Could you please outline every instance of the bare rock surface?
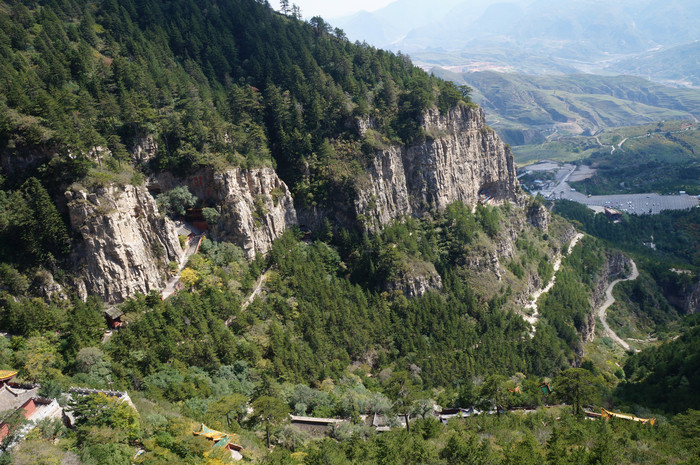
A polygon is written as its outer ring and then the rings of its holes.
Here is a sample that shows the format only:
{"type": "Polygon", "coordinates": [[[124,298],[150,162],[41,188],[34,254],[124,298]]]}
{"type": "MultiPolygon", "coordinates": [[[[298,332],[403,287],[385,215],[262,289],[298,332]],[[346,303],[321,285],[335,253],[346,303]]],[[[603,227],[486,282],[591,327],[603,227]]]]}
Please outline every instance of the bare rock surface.
{"type": "Polygon", "coordinates": [[[248,259],[253,259],[257,253],[265,254],[271,247],[273,241],[284,233],[287,228],[297,223],[297,215],[289,189],[272,168],[243,169],[232,167],[220,172],[208,168],[184,179],[178,179],[167,173],[159,176],[158,181],[161,190],[165,191],[183,184],[187,185],[190,191],[206,204],[214,205],[219,209],[221,216],[217,224],[212,227],[211,235],[220,240],[229,241],[241,247],[248,259]]]}
{"type": "Polygon", "coordinates": [[[446,115],[441,115],[436,108],[425,113],[422,125],[428,137],[423,142],[407,147],[394,146],[376,153],[367,173],[367,179],[359,184],[358,195],[354,203],[356,212],[368,230],[377,230],[394,219],[406,215],[420,216],[432,210],[440,210],[457,200],[472,206],[480,199],[496,202],[517,200],[519,189],[512,154],[492,129],[486,125],[483,110],[477,107],[458,106],[450,110],[446,115]]]}
{"type": "Polygon", "coordinates": [[[173,222],[159,213],[154,199],[143,186],[126,185],[122,187],[111,185],[92,192],[84,190],[71,190],[66,193],[71,224],[75,239],[72,258],[79,278],[76,287],[83,298],[90,294],[96,294],[108,303],[119,303],[138,292],[145,293],[162,288],[166,282],[169,261],[179,262],[183,254],[173,222]]]}

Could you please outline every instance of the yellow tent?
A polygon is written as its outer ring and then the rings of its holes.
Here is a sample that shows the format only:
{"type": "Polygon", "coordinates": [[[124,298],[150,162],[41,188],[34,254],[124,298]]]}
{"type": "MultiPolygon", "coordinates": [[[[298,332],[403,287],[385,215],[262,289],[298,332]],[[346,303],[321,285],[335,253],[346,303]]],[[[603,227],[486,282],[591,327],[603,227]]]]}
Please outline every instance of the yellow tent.
{"type": "Polygon", "coordinates": [[[203,436],[210,440],[214,441],[213,448],[229,447],[234,450],[240,451],[242,449],[239,445],[232,443],[235,435],[233,434],[223,433],[212,429],[203,424],[202,425],[200,431],[193,433],[196,435],[203,436]]]}

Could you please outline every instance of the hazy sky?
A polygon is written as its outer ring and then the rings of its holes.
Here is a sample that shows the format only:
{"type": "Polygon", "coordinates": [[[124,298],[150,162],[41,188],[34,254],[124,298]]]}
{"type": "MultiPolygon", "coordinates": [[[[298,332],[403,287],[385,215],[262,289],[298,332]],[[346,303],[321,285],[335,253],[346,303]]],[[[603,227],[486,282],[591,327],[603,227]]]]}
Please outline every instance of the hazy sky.
{"type": "MultiPolygon", "coordinates": [[[[348,1],[334,0],[292,0],[289,2],[298,5],[304,18],[320,15],[325,19],[342,16],[363,10],[372,11],[379,9],[393,2],[395,0],[352,0],[348,1]]],[[[271,6],[276,9],[279,9],[279,0],[269,0],[271,6]]]]}

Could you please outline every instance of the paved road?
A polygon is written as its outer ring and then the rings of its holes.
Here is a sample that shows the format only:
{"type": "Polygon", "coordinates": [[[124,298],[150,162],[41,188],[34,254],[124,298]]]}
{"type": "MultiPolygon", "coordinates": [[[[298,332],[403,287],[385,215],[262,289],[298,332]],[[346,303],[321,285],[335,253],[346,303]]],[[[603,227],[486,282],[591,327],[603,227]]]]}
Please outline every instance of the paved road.
{"type": "Polygon", "coordinates": [[[623,281],[634,281],[639,275],[635,261],[631,261],[632,265],[632,272],[629,277],[618,279],[609,284],[608,288],[606,290],[606,300],[596,311],[597,315],[600,319],[605,331],[606,335],[626,350],[631,350],[630,346],[611,329],[606,320],[606,310],[616,301],[612,294],[615,285],[623,281]]]}

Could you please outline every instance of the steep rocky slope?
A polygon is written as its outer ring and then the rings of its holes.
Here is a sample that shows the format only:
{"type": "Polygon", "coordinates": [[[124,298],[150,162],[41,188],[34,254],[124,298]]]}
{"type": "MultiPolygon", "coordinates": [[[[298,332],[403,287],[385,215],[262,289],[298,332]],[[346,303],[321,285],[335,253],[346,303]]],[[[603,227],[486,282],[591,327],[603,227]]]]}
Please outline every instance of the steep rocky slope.
{"type": "Polygon", "coordinates": [[[297,223],[297,215],[289,189],[272,168],[243,169],[239,168],[230,168],[222,172],[217,172],[212,169],[206,169],[184,179],[178,179],[167,173],[158,177],[159,187],[165,191],[182,184],[187,185],[191,192],[199,198],[204,204],[215,205],[221,213],[220,221],[212,229],[212,235],[219,240],[229,241],[241,247],[248,259],[253,259],[257,253],[265,253],[270,249],[272,242],[284,232],[288,227],[297,223]]]}
{"type": "Polygon", "coordinates": [[[109,303],[120,302],[138,292],[145,293],[162,288],[166,281],[169,261],[179,262],[183,254],[173,222],[159,213],[154,199],[143,186],[127,185],[123,187],[115,186],[102,187],[91,193],[81,189],[67,191],[70,222],[76,239],[73,250],[73,261],[79,277],[76,285],[79,295],[84,298],[89,294],[96,294],[109,303]]]}
{"type": "Polygon", "coordinates": [[[380,151],[376,154],[354,202],[355,212],[369,230],[376,230],[387,224],[393,219],[405,215],[420,215],[433,209],[443,209],[452,202],[459,201],[469,205],[475,204],[480,196],[489,197],[497,201],[516,200],[519,189],[511,152],[495,133],[486,125],[483,110],[477,107],[458,106],[441,116],[437,109],[429,110],[424,116],[422,125],[428,137],[424,142],[407,148],[395,147],[380,151]]]}
{"type": "MultiPolygon", "coordinates": [[[[394,219],[407,215],[419,216],[445,207],[456,200],[472,206],[482,197],[497,201],[517,201],[519,193],[512,156],[506,146],[485,123],[483,111],[479,107],[457,106],[443,116],[435,108],[425,113],[421,126],[429,136],[424,142],[408,147],[396,146],[377,152],[365,178],[359,180],[355,198],[343,198],[336,202],[337,209],[370,231],[377,231],[394,219]]],[[[168,261],[179,261],[182,254],[172,222],[159,216],[152,196],[142,187],[128,186],[122,189],[112,186],[93,193],[77,191],[68,194],[71,225],[80,238],[74,257],[87,292],[99,295],[107,302],[118,302],[138,292],[144,292],[163,287],[168,261]]],[[[291,226],[299,223],[290,190],[273,169],[268,167],[249,169],[231,167],[224,170],[206,168],[181,179],[168,172],[159,174],[149,188],[164,192],[183,184],[205,205],[216,208],[222,214],[217,224],[211,227],[210,235],[215,239],[229,241],[241,247],[248,259],[267,252],[275,239],[291,226]]],[[[410,296],[423,294],[428,288],[441,288],[439,276],[433,270],[418,279],[409,272],[400,287],[410,296]]],[[[477,256],[477,266],[486,258],[489,268],[502,257],[510,258],[516,235],[512,231],[508,247],[491,251],[487,258],[477,256]]],[[[140,159],[154,156],[158,149],[154,142],[139,151],[140,159]]],[[[547,228],[547,213],[538,212],[535,223],[543,229],[547,228]]]]}

